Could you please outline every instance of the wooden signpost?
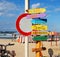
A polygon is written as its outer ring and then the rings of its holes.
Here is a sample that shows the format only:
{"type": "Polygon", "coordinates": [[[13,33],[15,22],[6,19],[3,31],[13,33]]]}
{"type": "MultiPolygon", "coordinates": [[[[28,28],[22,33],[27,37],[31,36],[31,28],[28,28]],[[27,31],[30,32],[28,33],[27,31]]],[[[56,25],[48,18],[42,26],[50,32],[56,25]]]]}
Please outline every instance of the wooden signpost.
{"type": "MultiPolygon", "coordinates": [[[[43,30],[44,31],[48,29],[47,25],[42,25],[39,23],[46,23],[47,21],[47,19],[41,19],[46,16],[45,11],[46,13],[46,9],[44,8],[39,8],[29,9],[28,5],[28,1],[30,0],[25,0],[25,13],[19,16],[17,20],[16,21],[16,28],[19,33],[25,36],[25,57],[29,57],[28,54],[28,36],[32,34],[35,34],[35,32],[25,32],[19,27],[21,26],[20,21],[25,17],[28,19],[33,18],[34,19],[40,19],[38,21],[36,20],[37,22],[35,24],[35,21],[32,21],[33,26],[32,24],[32,30],[36,30],[40,31],[43,30]]],[[[47,40],[47,36],[35,36],[34,35],[33,40],[36,41],[36,52],[35,50],[36,54],[36,57],[42,57],[42,54],[40,46],[41,48],[41,41],[47,40]]],[[[47,32],[36,32],[36,34],[41,34],[39,35],[43,34],[47,34],[47,32]]]]}

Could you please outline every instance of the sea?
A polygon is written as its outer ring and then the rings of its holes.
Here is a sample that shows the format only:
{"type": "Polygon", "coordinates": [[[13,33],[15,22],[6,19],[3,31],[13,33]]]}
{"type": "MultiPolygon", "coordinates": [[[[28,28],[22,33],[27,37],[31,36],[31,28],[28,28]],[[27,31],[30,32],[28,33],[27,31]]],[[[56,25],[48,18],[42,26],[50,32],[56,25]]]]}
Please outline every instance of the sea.
{"type": "MultiPolygon", "coordinates": [[[[0,39],[13,39],[13,35],[11,34],[0,34],[0,39]]],[[[16,34],[16,39],[18,36],[18,34],[16,34]]]]}

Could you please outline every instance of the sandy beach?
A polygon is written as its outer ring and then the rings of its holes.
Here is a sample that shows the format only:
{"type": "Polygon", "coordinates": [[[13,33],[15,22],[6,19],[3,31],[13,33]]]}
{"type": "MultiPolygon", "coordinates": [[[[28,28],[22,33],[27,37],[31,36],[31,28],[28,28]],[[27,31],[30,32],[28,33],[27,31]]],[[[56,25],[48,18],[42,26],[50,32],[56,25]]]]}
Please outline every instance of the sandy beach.
{"type": "MultiPolygon", "coordinates": [[[[16,45],[12,46],[8,46],[7,49],[11,51],[14,50],[15,50],[16,54],[16,56],[14,57],[25,57],[25,53],[24,55],[25,51],[25,47],[24,43],[19,43],[15,41],[13,41],[10,39],[0,39],[0,44],[4,44],[13,43],[16,45]]],[[[56,47],[56,42],[53,42],[52,46],[51,47],[51,42],[45,41],[42,42],[44,47],[46,47],[46,50],[41,52],[44,54],[42,55],[49,57],[48,50],[50,48],[52,48],[54,53],[54,55],[56,55],[60,54],[60,44],[59,46],[60,42],[60,41],[58,41],[58,45],[56,47]]],[[[29,43],[29,48],[28,46],[29,50],[29,57],[35,57],[35,52],[32,52],[32,48],[35,48],[35,43],[29,43]]]]}

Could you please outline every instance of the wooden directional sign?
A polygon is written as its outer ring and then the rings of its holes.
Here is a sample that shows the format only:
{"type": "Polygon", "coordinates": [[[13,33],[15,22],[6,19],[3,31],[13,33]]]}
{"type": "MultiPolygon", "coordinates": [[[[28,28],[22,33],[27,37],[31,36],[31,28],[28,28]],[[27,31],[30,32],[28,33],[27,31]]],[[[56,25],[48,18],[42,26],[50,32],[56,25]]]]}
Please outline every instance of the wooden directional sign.
{"type": "Polygon", "coordinates": [[[35,41],[46,41],[48,37],[46,36],[34,36],[33,39],[35,41]]]}
{"type": "Polygon", "coordinates": [[[46,12],[46,9],[44,8],[36,8],[32,9],[26,10],[29,14],[33,14],[42,13],[46,12]]]}
{"type": "Polygon", "coordinates": [[[45,25],[32,25],[32,30],[47,30],[49,28],[45,25]]]}
{"type": "Polygon", "coordinates": [[[31,23],[32,21],[32,24],[44,24],[48,23],[40,19],[32,19],[31,23]]]}
{"type": "Polygon", "coordinates": [[[41,20],[47,22],[47,19],[38,18],[32,18],[36,20],[37,19],[37,20],[41,20]]]}
{"type": "Polygon", "coordinates": [[[32,31],[31,34],[34,35],[48,35],[48,32],[46,30],[45,32],[43,31],[44,32],[38,31],[32,31]]]}
{"type": "Polygon", "coordinates": [[[46,14],[44,13],[40,13],[42,14],[32,14],[27,16],[28,20],[30,18],[42,18],[46,16],[46,14]]]}
{"type": "Polygon", "coordinates": [[[36,22],[40,21],[45,22],[47,22],[47,19],[35,18],[31,19],[36,21],[36,22]]]}

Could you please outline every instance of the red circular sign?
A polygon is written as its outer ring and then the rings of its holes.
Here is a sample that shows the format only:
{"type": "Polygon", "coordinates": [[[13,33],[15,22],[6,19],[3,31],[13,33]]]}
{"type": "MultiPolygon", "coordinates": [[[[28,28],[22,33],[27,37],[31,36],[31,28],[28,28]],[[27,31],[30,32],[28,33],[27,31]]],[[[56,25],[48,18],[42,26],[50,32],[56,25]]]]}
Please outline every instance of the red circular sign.
{"type": "Polygon", "coordinates": [[[30,14],[26,13],[23,13],[25,14],[20,15],[16,21],[16,28],[18,32],[26,36],[30,35],[32,33],[30,32],[26,32],[22,31],[20,27],[20,23],[19,23],[23,18],[24,17],[25,17],[30,14]]]}

